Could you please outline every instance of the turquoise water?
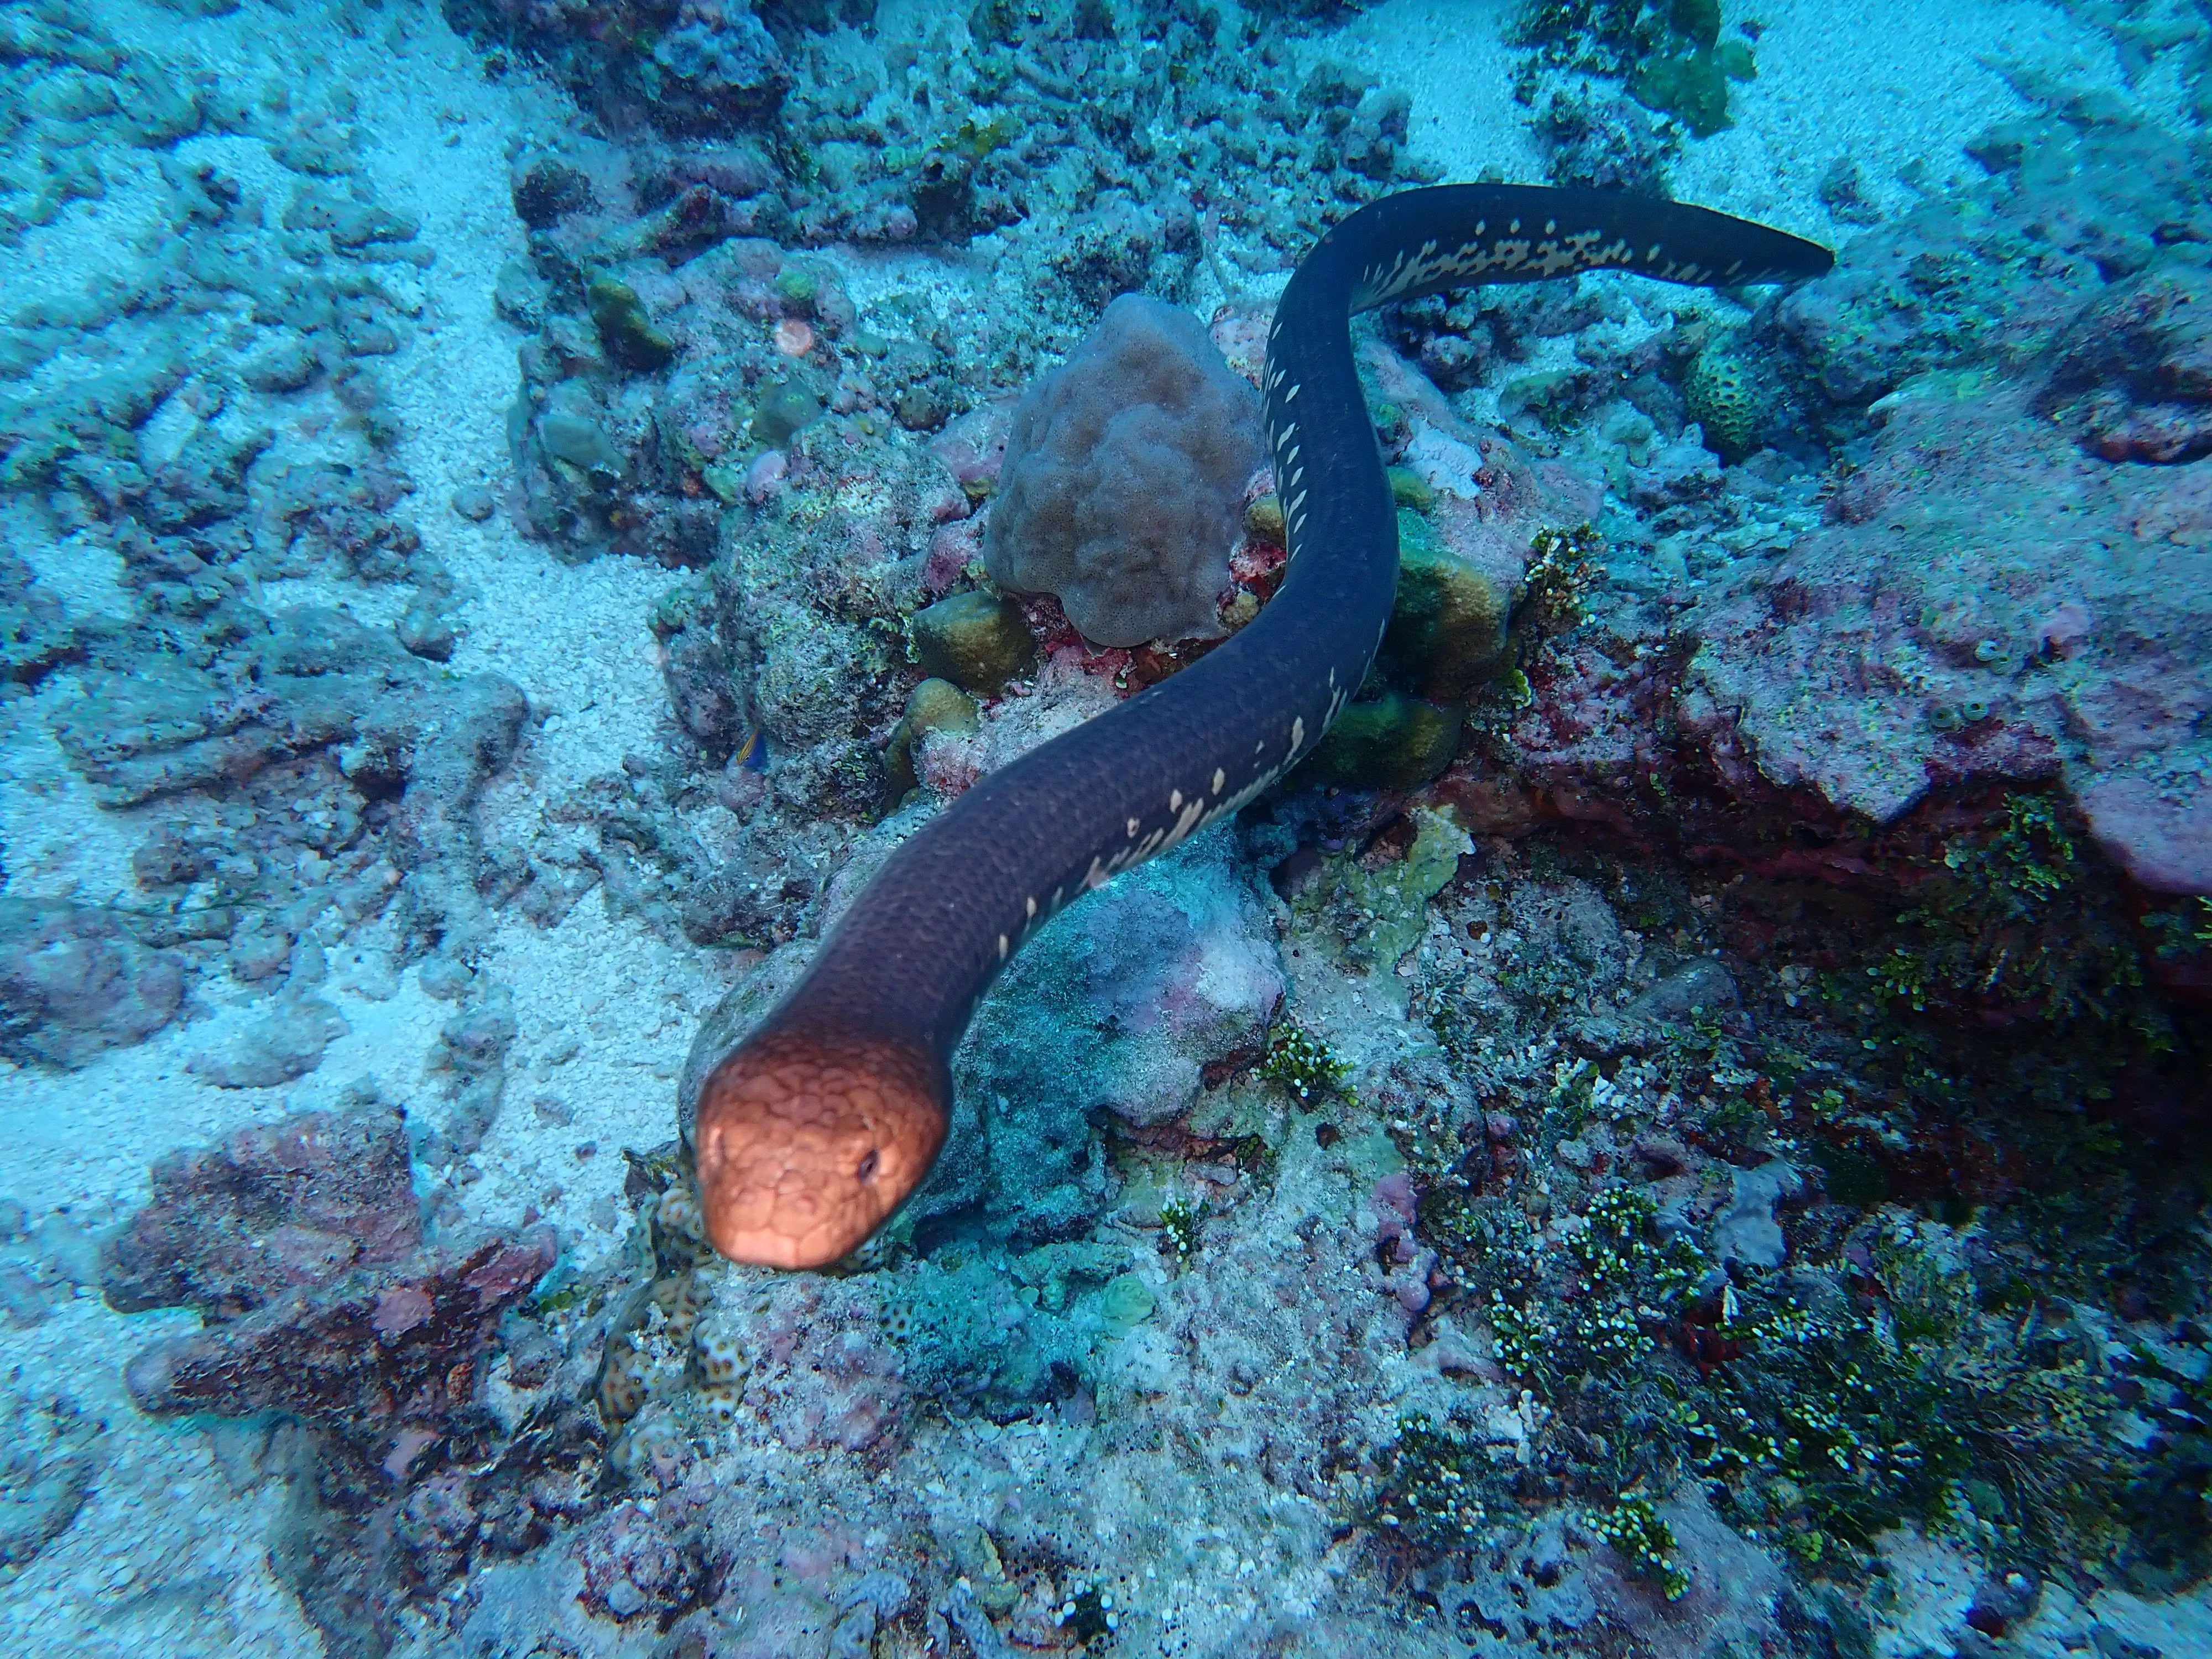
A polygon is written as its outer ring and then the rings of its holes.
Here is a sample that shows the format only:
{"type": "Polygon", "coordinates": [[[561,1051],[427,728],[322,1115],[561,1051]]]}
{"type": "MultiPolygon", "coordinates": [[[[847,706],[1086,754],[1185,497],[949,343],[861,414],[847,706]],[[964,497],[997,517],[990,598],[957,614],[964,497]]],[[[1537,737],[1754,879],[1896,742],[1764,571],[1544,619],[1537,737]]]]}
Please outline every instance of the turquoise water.
{"type": "MultiPolygon", "coordinates": [[[[0,14],[0,1624],[27,1655],[911,1656],[1094,1655],[2212,1656],[2212,1229],[2206,1215],[2212,939],[2212,17],[2185,0],[1325,0],[347,5],[49,1],[0,14]],[[865,1244],[819,1268],[743,1265],[690,1146],[704,1080],[779,1003],[888,857],[979,781],[1154,686],[1212,742],[1273,726],[1266,699],[1200,701],[1177,676],[1279,603],[1290,540],[1344,455],[1278,480],[1260,397],[1279,301],[1322,237],[1370,204],[1440,183],[1550,185],[1559,218],[1619,228],[1666,197],[1832,248],[1834,270],[1785,285],[1690,287],[1613,270],[1449,291],[1369,312],[1351,340],[1398,532],[1398,599],[1370,672],[1286,775],[1019,940],[952,1054],[944,1150],[865,1244]]],[[[943,901],[988,902],[1098,814],[1081,790],[981,838],[943,901]]],[[[881,1030],[959,965],[928,925],[866,975],[881,1030]]]]}

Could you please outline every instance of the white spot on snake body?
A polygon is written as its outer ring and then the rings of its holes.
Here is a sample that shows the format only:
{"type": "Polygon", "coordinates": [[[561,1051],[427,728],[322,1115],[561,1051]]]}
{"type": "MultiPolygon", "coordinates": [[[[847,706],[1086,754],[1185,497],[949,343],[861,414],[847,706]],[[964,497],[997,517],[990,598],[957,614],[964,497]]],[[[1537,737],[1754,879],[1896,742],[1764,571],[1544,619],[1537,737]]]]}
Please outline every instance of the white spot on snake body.
{"type": "Polygon", "coordinates": [[[1171,791],[1169,801],[1169,807],[1171,811],[1180,811],[1183,799],[1182,793],[1178,788],[1171,791]]]}
{"type": "Polygon", "coordinates": [[[1225,773],[1223,769],[1217,768],[1212,776],[1212,787],[1214,793],[1220,793],[1224,788],[1226,781],[1225,773]]]}
{"type": "Polygon", "coordinates": [[[1010,951],[1010,942],[1007,935],[1001,933],[998,939],[998,952],[1000,961],[1006,960],[1010,951]]]}
{"type": "Polygon", "coordinates": [[[1039,908],[1036,898],[1032,896],[1026,900],[1026,914],[1029,918],[1033,919],[1036,916],[1039,908]]]}
{"type": "Polygon", "coordinates": [[[1176,846],[1194,830],[1210,820],[1205,810],[1206,801],[1201,798],[1190,803],[1181,813],[1176,824],[1162,842],[1161,851],[1176,846]]]}
{"type": "Polygon", "coordinates": [[[1140,820],[1135,817],[1130,817],[1126,820],[1127,835],[1133,839],[1138,835],[1140,828],[1140,820]]]}
{"type": "Polygon", "coordinates": [[[1290,752],[1294,756],[1304,743],[1304,729],[1302,717],[1295,717],[1290,736],[1290,752]]]}

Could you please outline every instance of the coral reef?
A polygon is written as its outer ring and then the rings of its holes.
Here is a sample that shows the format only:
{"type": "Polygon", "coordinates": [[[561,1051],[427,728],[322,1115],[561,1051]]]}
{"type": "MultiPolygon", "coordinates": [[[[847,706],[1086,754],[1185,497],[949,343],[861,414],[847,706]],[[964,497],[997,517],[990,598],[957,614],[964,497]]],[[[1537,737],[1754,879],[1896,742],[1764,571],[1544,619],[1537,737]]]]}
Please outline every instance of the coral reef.
{"type": "Polygon", "coordinates": [[[1051,592],[1084,637],[1107,647],[1223,634],[1216,605],[1228,587],[1241,491],[1263,462],[1257,397],[1226,368],[1195,320],[1179,307],[1129,295],[1107,306],[1097,331],[1018,404],[982,551],[993,580],[1015,593],[1051,592]]]}
{"type": "Polygon", "coordinates": [[[2203,1616],[2212,1486],[2203,1079],[2212,982],[2206,711],[2205,22],[2186,4],[2080,0],[2024,47],[1945,15],[2003,70],[1964,182],[1935,154],[1789,155],[1765,116],[1828,73],[1819,8],[1769,18],[1695,3],[1525,5],[1492,56],[1522,99],[1474,160],[1844,232],[1835,274],[1790,293],[1687,295],[1599,276],[1389,307],[1356,337],[1401,529],[1401,598],[1378,667],[1313,763],[1236,817],[1057,917],[993,991],[956,1060],[957,1122],[930,1184],[868,1250],[822,1274],[762,1274],[713,1257],[665,1104],[787,988],[886,853],[990,769],[1185,665],[1271,599],[1284,512],[1242,428],[1282,273],[1345,213],[1435,171],[1413,148],[1459,121],[1410,78],[1400,15],[1309,3],[526,5],[448,0],[472,48],[407,8],[210,3],[101,12],[50,3],[0,17],[0,239],[15,257],[0,344],[0,1057],[15,1199],[0,1197],[0,1622],[26,1650],[753,1656],[1107,1653],[2179,1655],[2203,1616]],[[1024,577],[999,556],[1042,515],[1093,551],[1164,525],[1154,563],[1024,577]],[[1130,362],[1087,384],[1097,330],[1135,320],[1143,367],[1206,392],[1194,417],[1137,416],[1130,362]]]}

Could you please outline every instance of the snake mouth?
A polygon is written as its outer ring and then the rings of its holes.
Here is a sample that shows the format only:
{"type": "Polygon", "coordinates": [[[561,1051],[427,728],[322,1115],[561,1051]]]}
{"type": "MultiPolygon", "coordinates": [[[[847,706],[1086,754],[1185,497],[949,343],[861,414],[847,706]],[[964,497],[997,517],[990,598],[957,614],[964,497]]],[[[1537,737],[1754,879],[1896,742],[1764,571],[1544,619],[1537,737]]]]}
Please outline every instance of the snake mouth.
{"type": "Polygon", "coordinates": [[[696,1136],[697,1170],[706,1230],[716,1249],[736,1261],[787,1269],[818,1267],[837,1261],[861,1245],[923,1180],[947,1133],[949,1083],[943,1066],[926,1048],[877,1036],[799,1030],[769,1030],[738,1046],[707,1079],[701,1094],[696,1136]]]}

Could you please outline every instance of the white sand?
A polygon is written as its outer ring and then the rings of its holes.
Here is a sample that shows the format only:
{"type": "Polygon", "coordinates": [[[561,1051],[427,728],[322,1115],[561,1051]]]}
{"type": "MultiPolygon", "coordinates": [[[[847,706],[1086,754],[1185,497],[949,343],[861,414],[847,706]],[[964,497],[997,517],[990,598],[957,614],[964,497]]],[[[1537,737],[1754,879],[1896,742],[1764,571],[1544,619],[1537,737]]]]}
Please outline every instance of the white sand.
{"type": "MultiPolygon", "coordinates": [[[[1732,1],[1723,8],[1727,27],[1752,17],[1766,26],[1756,46],[1757,79],[1732,88],[1733,127],[1706,140],[1689,140],[1672,173],[1678,198],[1766,220],[1811,237],[1854,234],[1834,222],[1817,194],[1821,178],[1839,156],[1856,161],[1869,198],[1892,212],[1916,198],[1895,177],[1906,164],[1920,164],[1929,190],[1980,174],[1961,147],[1996,121],[2028,112],[1996,66],[2019,60],[2081,88],[2126,89],[2110,40],[2044,0],[1887,0],[1877,5],[1837,0],[1732,1]]],[[[1447,179],[1470,179],[1495,167],[1509,179],[1541,182],[1543,164],[1510,96],[1516,52],[1501,40],[1502,24],[1518,11],[1521,0],[1386,0],[1316,46],[1358,64],[1413,95],[1410,148],[1444,166],[1447,179]]]]}

